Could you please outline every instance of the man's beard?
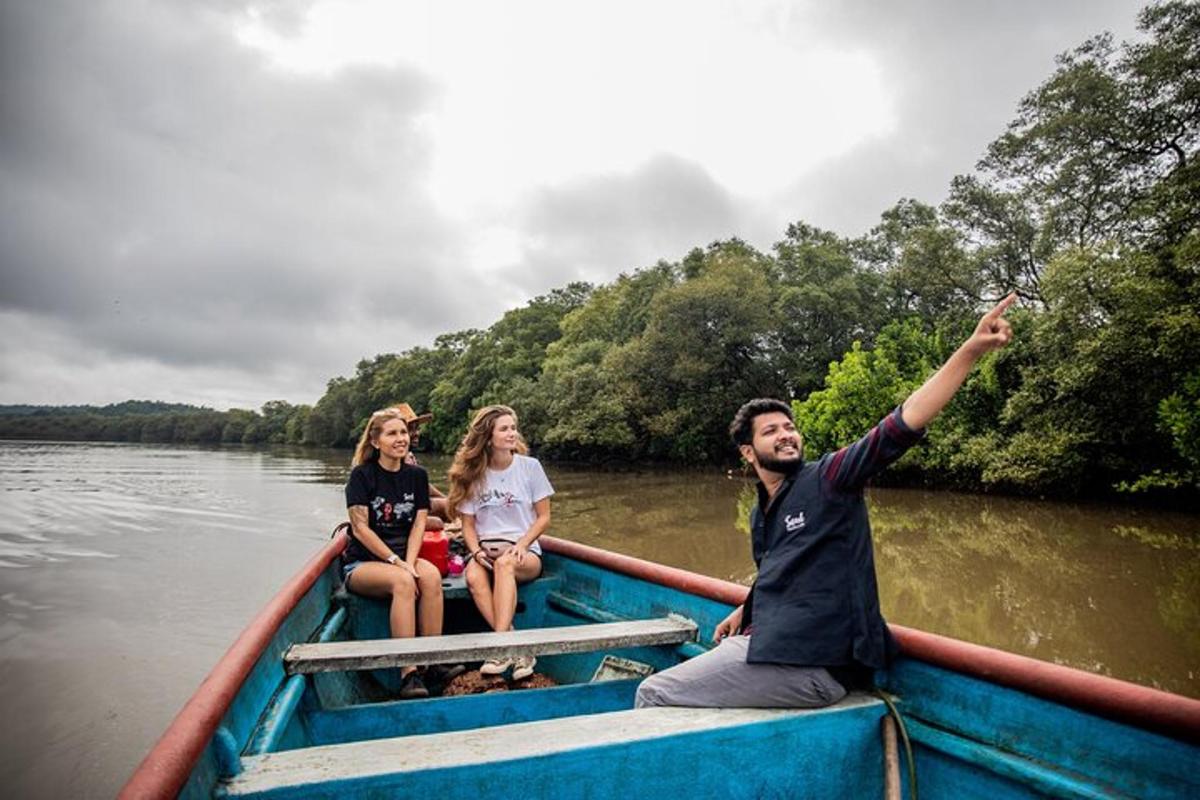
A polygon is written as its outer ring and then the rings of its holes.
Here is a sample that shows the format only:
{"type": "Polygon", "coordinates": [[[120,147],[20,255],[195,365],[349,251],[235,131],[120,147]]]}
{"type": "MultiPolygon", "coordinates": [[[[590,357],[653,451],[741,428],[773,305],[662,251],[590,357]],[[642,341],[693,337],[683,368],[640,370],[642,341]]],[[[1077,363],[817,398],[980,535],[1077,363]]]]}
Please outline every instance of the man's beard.
{"type": "Polygon", "coordinates": [[[764,455],[756,451],[755,455],[759,466],[764,469],[787,476],[793,475],[800,469],[803,464],[803,456],[802,454],[794,458],[785,460],[778,459],[773,456],[764,455]]]}

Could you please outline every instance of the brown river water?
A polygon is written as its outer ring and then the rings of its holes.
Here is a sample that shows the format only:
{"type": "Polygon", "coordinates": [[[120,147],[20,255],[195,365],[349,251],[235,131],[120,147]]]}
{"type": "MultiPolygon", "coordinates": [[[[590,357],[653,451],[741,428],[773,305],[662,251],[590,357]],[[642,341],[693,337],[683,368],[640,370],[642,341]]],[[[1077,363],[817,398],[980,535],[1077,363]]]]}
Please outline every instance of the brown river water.
{"type": "MultiPolygon", "coordinates": [[[[0,713],[0,785],[6,798],[110,797],[251,617],[325,540],[344,513],[343,487],[350,453],[280,449],[207,449],[145,445],[0,442],[0,713]]],[[[883,610],[894,622],[1200,698],[1200,515],[916,490],[872,489],[869,493],[883,610]]],[[[745,584],[754,573],[740,512],[750,501],[749,481],[714,470],[603,472],[546,464],[554,486],[552,534],[745,584]]],[[[444,459],[423,459],[437,482],[444,478],[444,459]]]]}

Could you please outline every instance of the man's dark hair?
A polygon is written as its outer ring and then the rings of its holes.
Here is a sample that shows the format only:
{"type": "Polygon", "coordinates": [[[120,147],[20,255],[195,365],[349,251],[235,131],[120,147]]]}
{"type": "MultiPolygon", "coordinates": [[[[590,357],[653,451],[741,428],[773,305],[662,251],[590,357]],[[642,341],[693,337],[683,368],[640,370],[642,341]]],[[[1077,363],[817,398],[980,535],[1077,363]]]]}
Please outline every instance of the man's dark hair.
{"type": "Polygon", "coordinates": [[[790,405],[779,400],[767,398],[757,398],[746,403],[737,411],[729,429],[731,438],[735,447],[751,443],[753,436],[753,422],[756,417],[762,414],[776,412],[784,413],[790,421],[794,421],[790,405]]]}

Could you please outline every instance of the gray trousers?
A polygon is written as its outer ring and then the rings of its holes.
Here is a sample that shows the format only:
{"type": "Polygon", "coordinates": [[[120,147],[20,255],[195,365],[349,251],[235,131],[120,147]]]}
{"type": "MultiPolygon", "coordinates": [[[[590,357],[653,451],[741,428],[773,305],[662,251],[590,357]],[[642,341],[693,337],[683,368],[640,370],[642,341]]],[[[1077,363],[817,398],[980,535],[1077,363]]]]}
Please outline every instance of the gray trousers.
{"type": "Polygon", "coordinates": [[[817,708],[837,703],[847,692],[824,668],[773,664],[751,664],[746,661],[750,637],[742,635],[728,636],[713,650],[646,678],[640,685],[636,695],[635,707],[658,706],[780,708],[817,708]]]}

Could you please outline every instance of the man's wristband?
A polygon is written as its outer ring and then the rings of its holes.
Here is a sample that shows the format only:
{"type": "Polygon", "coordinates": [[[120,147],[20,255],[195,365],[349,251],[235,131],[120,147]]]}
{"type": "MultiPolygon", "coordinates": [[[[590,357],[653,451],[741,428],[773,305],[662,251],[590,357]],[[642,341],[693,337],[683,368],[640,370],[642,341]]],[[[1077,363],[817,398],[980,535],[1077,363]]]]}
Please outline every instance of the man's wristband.
{"type": "Polygon", "coordinates": [[[396,554],[394,553],[386,559],[386,562],[392,565],[398,565],[402,559],[396,554]]]}

